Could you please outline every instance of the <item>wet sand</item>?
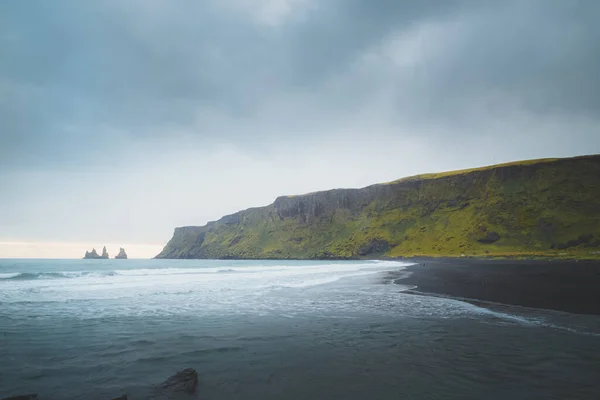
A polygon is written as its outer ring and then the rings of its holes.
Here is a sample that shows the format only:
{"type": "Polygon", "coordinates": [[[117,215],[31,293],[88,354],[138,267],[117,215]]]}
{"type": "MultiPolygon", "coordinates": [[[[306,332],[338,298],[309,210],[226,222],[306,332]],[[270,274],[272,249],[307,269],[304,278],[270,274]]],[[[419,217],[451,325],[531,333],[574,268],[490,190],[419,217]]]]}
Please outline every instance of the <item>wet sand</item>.
{"type": "Polygon", "coordinates": [[[574,313],[600,315],[600,261],[544,261],[453,259],[412,259],[417,265],[409,266],[404,270],[391,273],[388,278],[398,285],[417,286],[407,292],[415,294],[427,294],[459,298],[474,301],[484,301],[574,313]]]}

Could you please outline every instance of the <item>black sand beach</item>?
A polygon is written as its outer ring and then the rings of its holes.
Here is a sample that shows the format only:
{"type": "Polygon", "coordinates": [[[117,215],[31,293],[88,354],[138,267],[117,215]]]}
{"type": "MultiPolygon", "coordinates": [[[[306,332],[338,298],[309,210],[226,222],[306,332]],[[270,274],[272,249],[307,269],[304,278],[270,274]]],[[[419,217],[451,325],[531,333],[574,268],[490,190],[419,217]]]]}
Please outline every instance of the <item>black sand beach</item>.
{"type": "Polygon", "coordinates": [[[417,294],[426,294],[446,296],[475,301],[484,301],[574,313],[600,315],[600,261],[542,261],[455,259],[414,259],[417,265],[410,266],[405,270],[392,273],[391,278],[397,284],[417,287],[407,292],[417,294]]]}

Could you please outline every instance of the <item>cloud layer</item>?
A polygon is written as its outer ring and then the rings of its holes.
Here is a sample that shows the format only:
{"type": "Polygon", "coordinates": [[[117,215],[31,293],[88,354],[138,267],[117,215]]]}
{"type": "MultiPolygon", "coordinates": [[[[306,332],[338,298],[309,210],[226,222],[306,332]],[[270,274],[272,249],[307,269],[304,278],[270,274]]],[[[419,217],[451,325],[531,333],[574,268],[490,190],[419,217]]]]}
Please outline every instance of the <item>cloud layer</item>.
{"type": "Polygon", "coordinates": [[[600,5],[594,1],[527,0],[492,1],[292,0],[180,1],[150,0],[80,2],[73,0],[20,2],[0,1],[0,183],[4,189],[0,204],[0,239],[148,241],[163,242],[175,225],[202,223],[225,212],[270,202],[274,196],[337,186],[357,186],[420,172],[467,167],[523,158],[600,153],[600,27],[600,5]]]}

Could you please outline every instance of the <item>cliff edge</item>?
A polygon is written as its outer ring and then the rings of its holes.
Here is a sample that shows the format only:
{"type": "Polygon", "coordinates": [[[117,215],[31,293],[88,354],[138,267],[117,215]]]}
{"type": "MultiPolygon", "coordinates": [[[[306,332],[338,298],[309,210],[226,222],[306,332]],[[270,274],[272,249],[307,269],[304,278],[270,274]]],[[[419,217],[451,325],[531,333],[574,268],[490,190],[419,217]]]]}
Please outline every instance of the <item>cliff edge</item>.
{"type": "Polygon", "coordinates": [[[571,158],[531,160],[460,171],[420,175],[358,189],[336,189],[296,196],[280,196],[270,205],[241,211],[205,225],[176,228],[172,238],[157,258],[322,259],[341,259],[428,256],[511,256],[530,255],[573,256],[588,258],[600,258],[600,155],[571,158]]]}

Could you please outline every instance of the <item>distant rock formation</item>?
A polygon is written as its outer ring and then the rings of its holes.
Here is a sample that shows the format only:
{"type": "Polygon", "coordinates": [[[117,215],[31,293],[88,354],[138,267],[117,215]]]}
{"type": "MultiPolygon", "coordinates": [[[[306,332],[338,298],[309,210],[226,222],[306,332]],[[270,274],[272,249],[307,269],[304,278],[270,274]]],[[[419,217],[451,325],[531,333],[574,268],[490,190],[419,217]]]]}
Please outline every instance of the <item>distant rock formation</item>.
{"type": "Polygon", "coordinates": [[[91,252],[87,251],[86,252],[84,258],[85,259],[97,259],[101,258],[101,257],[94,248],[91,252]]]}
{"type": "Polygon", "coordinates": [[[126,253],[124,248],[120,248],[120,250],[117,256],[115,256],[115,259],[127,259],[128,257],[126,253]]]}
{"type": "Polygon", "coordinates": [[[98,254],[94,247],[91,252],[87,251],[86,252],[84,258],[85,259],[108,259],[109,257],[105,245],[103,248],[102,255],[98,255],[98,254]]]}

